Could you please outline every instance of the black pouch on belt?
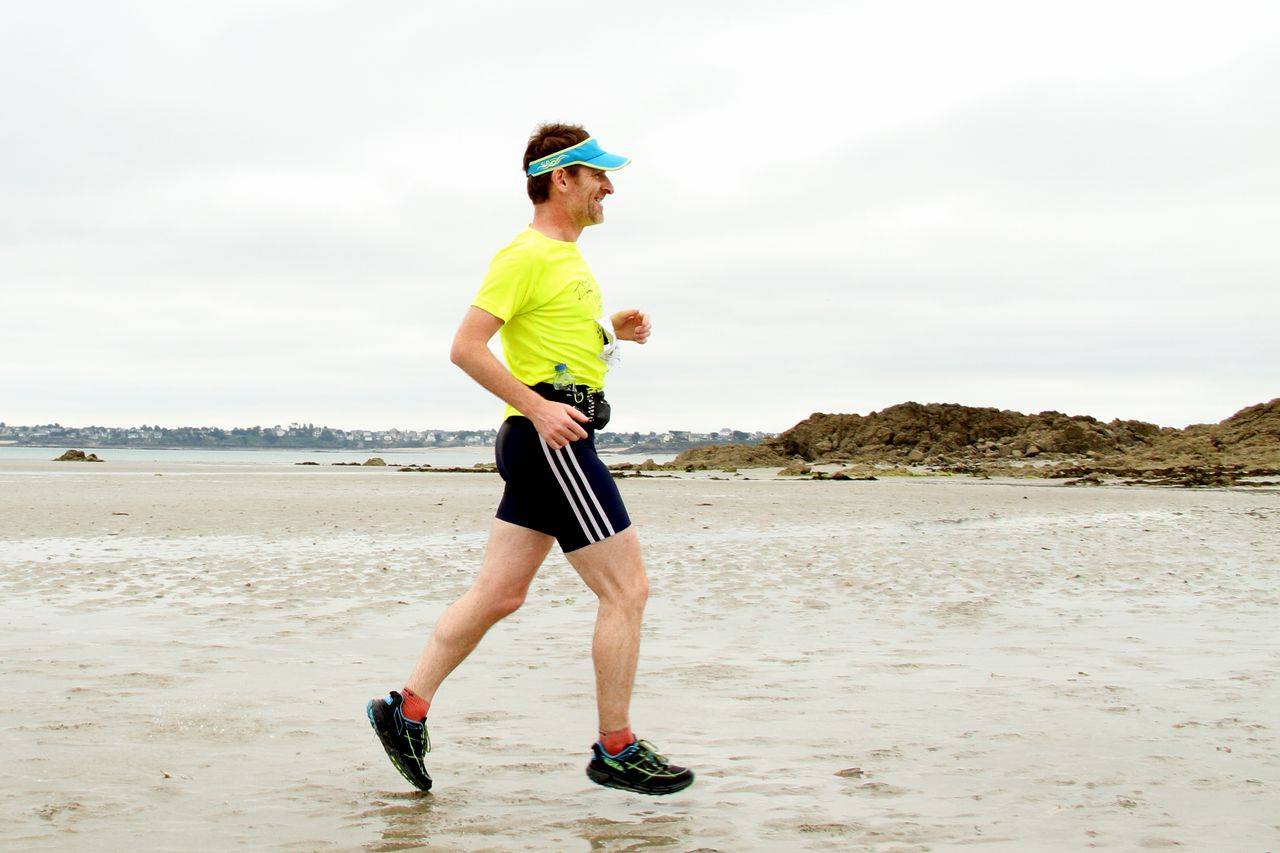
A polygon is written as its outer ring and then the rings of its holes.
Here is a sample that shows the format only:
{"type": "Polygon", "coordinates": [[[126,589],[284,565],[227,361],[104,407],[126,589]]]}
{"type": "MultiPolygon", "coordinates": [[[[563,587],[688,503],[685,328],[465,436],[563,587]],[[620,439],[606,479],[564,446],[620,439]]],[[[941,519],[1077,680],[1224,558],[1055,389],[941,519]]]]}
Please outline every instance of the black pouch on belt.
{"type": "Polygon", "coordinates": [[[568,404],[579,410],[590,419],[586,426],[596,431],[603,430],[611,418],[611,407],[602,392],[591,392],[584,386],[575,386],[574,390],[557,390],[549,383],[539,383],[531,387],[536,393],[547,399],[568,404]]]}

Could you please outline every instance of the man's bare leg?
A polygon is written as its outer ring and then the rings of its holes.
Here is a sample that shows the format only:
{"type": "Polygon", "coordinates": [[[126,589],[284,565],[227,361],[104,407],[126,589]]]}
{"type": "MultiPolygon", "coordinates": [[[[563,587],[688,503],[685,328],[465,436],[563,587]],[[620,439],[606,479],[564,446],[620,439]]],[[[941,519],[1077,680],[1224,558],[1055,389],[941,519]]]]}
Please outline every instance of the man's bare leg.
{"type": "Polygon", "coordinates": [[[519,608],[523,602],[529,585],[555,540],[551,536],[494,518],[482,567],[471,588],[445,610],[441,617],[405,687],[429,702],[445,678],[467,657],[493,625],[519,608]]]}
{"type": "Polygon", "coordinates": [[[638,658],[641,623],[648,592],[648,585],[637,536],[633,526],[621,533],[568,553],[566,557],[599,600],[592,650],[595,673],[600,731],[608,732],[629,726],[629,709],[638,658]]]}
{"type": "Polygon", "coordinates": [[[642,616],[649,588],[634,527],[620,533],[569,553],[568,559],[599,600],[593,647],[601,740],[592,745],[592,758],[586,769],[588,778],[603,786],[652,795],[671,794],[688,787],[695,781],[692,770],[672,764],[646,741],[635,741],[629,725],[629,707],[637,664],[642,616]]]}

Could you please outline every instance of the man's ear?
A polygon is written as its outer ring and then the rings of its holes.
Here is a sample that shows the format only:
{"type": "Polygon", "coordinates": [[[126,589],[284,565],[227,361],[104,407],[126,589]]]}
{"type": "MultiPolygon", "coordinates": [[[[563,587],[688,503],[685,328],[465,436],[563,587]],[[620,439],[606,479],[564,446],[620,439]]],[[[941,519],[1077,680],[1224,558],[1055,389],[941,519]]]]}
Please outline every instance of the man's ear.
{"type": "Polygon", "coordinates": [[[550,176],[551,184],[564,192],[569,187],[568,176],[568,170],[563,168],[554,169],[550,176]]]}

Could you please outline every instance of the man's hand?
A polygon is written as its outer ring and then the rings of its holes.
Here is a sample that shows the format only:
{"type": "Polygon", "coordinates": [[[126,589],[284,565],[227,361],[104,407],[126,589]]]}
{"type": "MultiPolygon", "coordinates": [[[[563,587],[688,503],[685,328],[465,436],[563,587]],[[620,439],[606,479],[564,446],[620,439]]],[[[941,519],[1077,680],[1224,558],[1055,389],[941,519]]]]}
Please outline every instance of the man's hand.
{"type": "Polygon", "coordinates": [[[588,434],[580,424],[588,422],[588,416],[570,405],[554,401],[543,400],[542,404],[525,414],[533,423],[538,433],[552,449],[557,450],[575,440],[586,438],[588,434]]]}
{"type": "Polygon", "coordinates": [[[647,341],[652,329],[649,315],[643,313],[636,309],[626,309],[615,313],[610,317],[616,338],[623,340],[628,340],[643,344],[647,341]]]}

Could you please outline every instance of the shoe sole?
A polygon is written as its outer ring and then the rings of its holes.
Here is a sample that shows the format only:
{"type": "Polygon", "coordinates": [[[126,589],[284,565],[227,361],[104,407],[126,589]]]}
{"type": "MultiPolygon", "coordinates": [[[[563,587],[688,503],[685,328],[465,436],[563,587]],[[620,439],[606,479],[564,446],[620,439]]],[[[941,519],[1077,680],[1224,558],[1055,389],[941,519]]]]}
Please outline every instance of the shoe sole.
{"type": "Polygon", "coordinates": [[[602,771],[597,770],[589,766],[586,771],[588,778],[595,783],[605,787],[653,796],[663,796],[679,792],[693,785],[694,779],[692,775],[684,782],[671,787],[660,789],[638,787],[602,771]]]}
{"type": "Polygon", "coordinates": [[[395,769],[412,785],[417,789],[423,791],[429,791],[433,785],[429,778],[424,788],[402,764],[397,751],[380,729],[374,716],[374,703],[382,700],[370,700],[365,708],[369,722],[395,769]]]}

